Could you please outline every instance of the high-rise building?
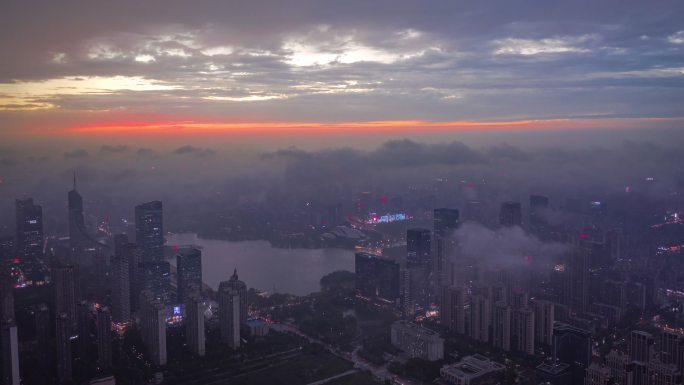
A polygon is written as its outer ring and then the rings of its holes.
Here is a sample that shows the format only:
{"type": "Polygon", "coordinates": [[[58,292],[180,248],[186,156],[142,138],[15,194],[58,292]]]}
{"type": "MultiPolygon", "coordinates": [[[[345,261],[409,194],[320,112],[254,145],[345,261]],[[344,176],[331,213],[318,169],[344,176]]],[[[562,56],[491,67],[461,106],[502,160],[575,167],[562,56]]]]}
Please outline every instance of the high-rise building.
{"type": "Polygon", "coordinates": [[[520,309],[517,309],[512,312],[512,340],[515,350],[522,352],[529,355],[534,355],[535,341],[535,314],[533,310],[529,308],[524,308],[520,309]]]}
{"type": "Polygon", "coordinates": [[[555,321],[554,312],[554,306],[553,302],[535,299],[534,301],[535,317],[535,339],[538,344],[543,344],[549,346],[551,346],[553,342],[553,326],[555,321]]]}
{"type": "Polygon", "coordinates": [[[573,384],[580,384],[584,379],[586,370],[589,366],[591,355],[591,334],[589,331],[559,322],[555,322],[553,334],[553,362],[561,362],[569,365],[572,373],[573,384]]]}
{"type": "Polygon", "coordinates": [[[616,350],[611,350],[605,357],[605,361],[606,365],[610,370],[611,376],[614,380],[616,384],[627,384],[628,366],[630,362],[629,357],[626,353],[616,350]]]}
{"type": "Polygon", "coordinates": [[[521,204],[518,202],[504,202],[501,204],[500,215],[500,225],[504,227],[522,226],[522,221],[521,204]]]}
{"type": "Polygon", "coordinates": [[[17,326],[14,319],[10,317],[2,320],[0,325],[1,329],[0,342],[2,346],[3,378],[3,384],[8,385],[21,385],[19,354],[19,344],[17,330],[17,326]]]}
{"type": "Polygon", "coordinates": [[[60,384],[72,382],[72,361],[71,342],[70,338],[71,336],[72,322],[68,315],[64,313],[58,313],[56,319],[56,349],[57,375],[57,379],[60,384]]]}
{"type": "Polygon", "coordinates": [[[135,215],[136,243],[141,247],[143,254],[143,262],[163,261],[164,257],[163,245],[164,241],[162,206],[162,201],[154,201],[142,204],[135,207],[135,215]]]}
{"type": "Polygon", "coordinates": [[[97,365],[100,370],[110,369],[112,365],[112,320],[110,310],[106,307],[100,307],[97,311],[97,342],[98,354],[97,365]]]}
{"type": "Polygon", "coordinates": [[[90,362],[92,357],[92,347],[93,345],[92,330],[93,321],[89,303],[86,301],[82,301],[77,304],[77,330],[78,334],[77,347],[77,355],[81,361],[90,362]]]}
{"type": "Polygon", "coordinates": [[[465,312],[466,308],[465,303],[466,293],[464,287],[458,287],[446,286],[442,288],[442,293],[440,296],[440,313],[441,323],[447,327],[452,331],[461,334],[465,334],[465,312]]]}
{"type": "Polygon", "coordinates": [[[111,265],[111,312],[112,322],[119,324],[124,324],[130,321],[131,307],[130,301],[131,297],[129,256],[130,258],[130,254],[127,247],[128,243],[128,238],[124,233],[116,236],[114,240],[115,250],[111,265]]]}
{"type": "Polygon", "coordinates": [[[181,251],[177,256],[176,269],[177,267],[177,294],[179,303],[186,303],[189,295],[193,290],[201,290],[202,286],[202,272],[201,251],[195,248],[181,251]]]}
{"type": "Polygon", "coordinates": [[[518,288],[514,288],[510,293],[510,304],[513,309],[520,309],[528,307],[529,296],[527,292],[522,289],[518,288]]]}
{"type": "Polygon", "coordinates": [[[368,298],[376,298],[395,303],[399,297],[400,281],[400,264],[396,261],[390,258],[372,254],[359,252],[355,256],[355,275],[356,289],[359,294],[368,298]]]}
{"type": "Polygon", "coordinates": [[[569,306],[574,310],[578,312],[587,311],[590,299],[589,294],[590,266],[591,250],[589,242],[585,242],[582,240],[577,240],[573,246],[573,251],[566,265],[569,270],[569,276],[568,274],[570,292],[569,295],[569,306]]]}
{"type": "Polygon", "coordinates": [[[14,256],[15,246],[15,242],[13,236],[0,236],[0,262],[6,262],[12,260],[14,256]]]}
{"type": "Polygon", "coordinates": [[[654,339],[650,333],[643,331],[635,330],[630,333],[629,348],[630,360],[648,364],[653,353],[654,339]]]}
{"type": "Polygon", "coordinates": [[[76,178],[74,174],[73,189],[68,192],[68,214],[69,238],[72,260],[75,261],[79,261],[82,253],[86,246],[87,242],[83,208],[83,199],[76,189],[76,178]]]}
{"type": "Polygon", "coordinates": [[[247,288],[246,283],[238,279],[237,269],[234,269],[234,273],[229,280],[221,282],[222,285],[225,282],[225,286],[230,288],[238,292],[239,296],[240,323],[243,324],[247,321],[248,316],[247,295],[247,288]]]}
{"type": "Polygon", "coordinates": [[[27,311],[31,318],[33,328],[35,332],[36,349],[35,353],[41,370],[46,370],[51,367],[53,361],[52,350],[50,344],[52,334],[51,330],[52,324],[50,317],[50,312],[46,303],[40,303],[28,307],[27,311]]]}
{"type": "Polygon", "coordinates": [[[165,306],[157,299],[155,294],[148,290],[143,290],[140,294],[140,307],[141,329],[143,340],[150,358],[153,363],[158,366],[166,365],[167,361],[166,326],[166,321],[165,306]]]}
{"type": "Polygon", "coordinates": [[[660,358],[664,363],[677,365],[680,372],[684,369],[684,333],[676,329],[665,328],[660,335],[659,344],[659,354],[660,358]]]}
{"type": "Polygon", "coordinates": [[[13,281],[11,275],[11,271],[8,265],[0,260],[0,320],[11,319],[15,319],[14,306],[14,292],[13,281]]]}
{"type": "Polygon", "coordinates": [[[141,262],[141,267],[142,277],[141,281],[143,290],[148,290],[154,294],[156,299],[163,304],[167,304],[171,302],[171,285],[170,266],[169,262],[160,261],[141,262]]]}
{"type": "Polygon", "coordinates": [[[240,344],[241,304],[240,292],[233,287],[228,280],[220,283],[218,297],[219,301],[219,315],[220,331],[222,342],[226,343],[230,348],[235,349],[239,348],[240,344]]]}
{"type": "Polygon", "coordinates": [[[427,229],[417,228],[407,229],[407,267],[411,268],[420,266],[429,268],[432,262],[431,251],[431,232],[427,229]]]}
{"type": "Polygon", "coordinates": [[[52,270],[52,279],[54,284],[55,306],[55,313],[60,317],[63,315],[67,317],[73,326],[76,322],[76,304],[75,281],[74,270],[73,266],[70,265],[66,266],[55,266],[52,270]]]}
{"type": "Polygon", "coordinates": [[[128,265],[129,290],[130,296],[129,300],[131,313],[139,309],[139,300],[140,298],[139,293],[144,290],[143,277],[144,279],[142,260],[143,257],[141,248],[135,243],[128,243],[122,248],[123,250],[122,254],[127,259],[128,265]]]}
{"type": "Polygon", "coordinates": [[[456,243],[454,233],[458,227],[459,223],[459,212],[457,209],[443,208],[434,209],[434,230],[434,235],[433,246],[434,250],[433,277],[435,287],[434,290],[437,293],[440,287],[449,284],[447,272],[448,272],[447,264],[450,257],[453,257],[456,250],[456,243]]]}
{"type": "Polygon", "coordinates": [[[431,234],[430,230],[426,229],[415,228],[407,230],[407,254],[406,267],[408,276],[410,283],[407,288],[410,290],[409,295],[413,303],[406,306],[408,308],[415,305],[423,309],[427,308],[430,304],[432,288],[431,281],[432,281],[431,270],[432,265],[431,234]]]}
{"type": "Polygon", "coordinates": [[[470,337],[474,339],[485,343],[489,342],[489,331],[491,319],[490,311],[491,307],[489,298],[484,294],[474,294],[470,296],[470,337]]]}
{"type": "Polygon", "coordinates": [[[531,195],[530,198],[529,225],[530,232],[544,239],[548,236],[548,221],[546,215],[549,205],[549,200],[547,197],[538,195],[531,195]]]}
{"type": "Polygon", "coordinates": [[[37,257],[42,254],[44,237],[43,228],[43,220],[42,207],[39,205],[35,205],[32,198],[22,200],[17,199],[15,205],[16,209],[16,235],[15,240],[17,253],[22,257],[37,257]]]}
{"type": "Polygon", "coordinates": [[[648,372],[649,376],[648,385],[682,385],[682,373],[678,370],[677,365],[668,363],[662,361],[660,355],[654,355],[648,364],[648,372]]]}
{"type": "Polygon", "coordinates": [[[190,350],[196,355],[201,356],[205,356],[205,336],[204,313],[204,305],[202,300],[197,291],[188,294],[186,304],[186,334],[187,344],[190,350]]]}
{"type": "Polygon", "coordinates": [[[587,370],[585,385],[609,385],[613,384],[612,379],[610,368],[600,364],[596,363],[591,363],[587,370]]]}
{"type": "Polygon", "coordinates": [[[494,304],[493,311],[493,331],[492,342],[494,346],[505,351],[510,351],[511,335],[511,309],[509,305],[503,301],[499,301],[494,304]]]}

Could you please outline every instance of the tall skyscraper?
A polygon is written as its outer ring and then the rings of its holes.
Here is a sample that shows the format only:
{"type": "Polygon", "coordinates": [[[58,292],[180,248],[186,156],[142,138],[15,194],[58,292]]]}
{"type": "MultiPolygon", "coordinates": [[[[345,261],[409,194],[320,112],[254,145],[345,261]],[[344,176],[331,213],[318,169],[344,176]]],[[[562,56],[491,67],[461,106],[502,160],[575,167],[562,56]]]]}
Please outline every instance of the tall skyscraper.
{"type": "Polygon", "coordinates": [[[70,339],[71,335],[72,322],[66,313],[58,313],[56,320],[56,349],[57,375],[57,379],[60,384],[71,382],[72,378],[72,360],[71,343],[70,339]]]}
{"type": "Polygon", "coordinates": [[[551,346],[553,342],[553,326],[555,321],[554,312],[554,304],[550,301],[534,299],[535,319],[535,339],[537,343],[551,346]]]}
{"type": "Polygon", "coordinates": [[[219,301],[219,317],[221,340],[233,349],[239,348],[240,344],[241,305],[240,292],[234,288],[230,281],[224,281],[220,283],[218,297],[219,301]]]}
{"type": "Polygon", "coordinates": [[[131,304],[130,303],[130,282],[130,273],[129,258],[130,254],[127,247],[128,243],[128,237],[124,234],[120,234],[115,237],[115,254],[112,259],[111,268],[111,314],[113,322],[119,324],[123,324],[130,321],[131,304]]]}
{"type": "Polygon", "coordinates": [[[143,279],[142,250],[136,243],[132,243],[128,243],[122,247],[123,251],[122,254],[127,259],[128,265],[129,290],[130,294],[130,306],[131,312],[138,310],[140,297],[139,293],[144,290],[143,279]]]}
{"type": "Polygon", "coordinates": [[[627,354],[621,351],[616,350],[612,350],[606,355],[605,360],[606,366],[610,369],[612,377],[616,384],[627,384],[627,373],[629,362],[629,358],[627,354]]]}
{"type": "Polygon", "coordinates": [[[168,262],[160,261],[153,261],[149,262],[144,262],[141,264],[142,268],[142,289],[151,291],[162,304],[166,304],[171,302],[170,271],[170,265],[168,262]]]}
{"type": "Polygon", "coordinates": [[[573,246],[572,254],[568,260],[566,266],[570,273],[566,276],[569,280],[569,301],[568,305],[574,310],[578,312],[586,311],[589,304],[589,285],[590,275],[589,271],[590,267],[591,250],[590,243],[583,240],[576,240],[573,246]]]}
{"type": "Polygon", "coordinates": [[[408,288],[410,291],[409,296],[413,303],[424,309],[428,307],[431,299],[432,287],[431,283],[432,279],[431,274],[432,263],[431,236],[431,232],[427,229],[415,228],[407,230],[407,255],[406,266],[409,282],[408,288]]]}
{"type": "Polygon", "coordinates": [[[201,356],[205,356],[205,336],[204,313],[204,306],[202,300],[197,291],[188,294],[186,305],[186,334],[187,344],[190,350],[196,355],[201,356]]]}
{"type": "Polygon", "coordinates": [[[14,319],[10,317],[2,320],[0,324],[1,329],[0,342],[2,346],[3,378],[3,384],[8,385],[20,385],[21,383],[19,361],[19,344],[17,330],[17,326],[14,319]]]}
{"type": "Polygon", "coordinates": [[[140,293],[140,307],[141,329],[143,340],[150,358],[153,363],[158,366],[166,365],[167,361],[166,326],[165,307],[156,297],[154,293],[148,290],[145,290],[140,293]]]}
{"type": "Polygon", "coordinates": [[[246,283],[238,279],[237,269],[235,269],[233,274],[228,281],[221,282],[221,284],[224,284],[228,287],[238,292],[239,295],[240,321],[243,325],[245,323],[248,317],[247,294],[247,288],[246,283]]]}
{"type": "Polygon", "coordinates": [[[465,314],[466,308],[465,303],[466,293],[464,287],[459,287],[443,286],[440,297],[440,313],[441,323],[453,331],[459,334],[465,334],[465,314]]]}
{"type": "Polygon", "coordinates": [[[572,376],[572,384],[581,384],[583,381],[590,362],[591,354],[591,334],[589,331],[559,322],[555,322],[553,334],[553,362],[560,362],[570,365],[572,376]]]}
{"type": "Polygon", "coordinates": [[[505,351],[509,351],[511,342],[511,308],[505,301],[499,301],[494,304],[493,311],[493,331],[492,342],[494,346],[505,351]]]}
{"type": "Polygon", "coordinates": [[[75,286],[74,267],[69,265],[70,266],[55,266],[52,270],[52,279],[54,284],[55,306],[55,313],[60,317],[63,315],[67,317],[72,325],[76,323],[76,303],[75,286]]]}
{"type": "Polygon", "coordinates": [[[15,242],[14,237],[10,236],[0,236],[0,262],[7,262],[12,260],[14,256],[15,246],[15,242]]]}
{"type": "Polygon", "coordinates": [[[534,355],[535,341],[535,314],[533,310],[529,308],[523,308],[521,309],[517,309],[512,312],[512,341],[516,350],[529,355],[534,355]]]}
{"type": "Polygon", "coordinates": [[[487,343],[490,341],[489,336],[489,331],[491,320],[491,306],[489,298],[484,294],[473,294],[470,298],[470,337],[481,342],[487,343]]]}
{"type": "Polygon", "coordinates": [[[70,245],[73,261],[79,261],[83,250],[86,246],[87,239],[85,235],[86,233],[83,208],[83,199],[76,189],[76,177],[74,173],[73,189],[68,192],[68,214],[69,236],[70,245]]]}
{"type": "Polygon", "coordinates": [[[504,202],[501,204],[500,215],[500,225],[504,227],[522,226],[522,221],[521,204],[518,202],[504,202]]]}
{"type": "Polygon", "coordinates": [[[629,348],[630,360],[642,363],[648,363],[650,360],[653,352],[654,342],[654,338],[649,332],[635,330],[630,333],[629,348]]]}
{"type": "Polygon", "coordinates": [[[162,201],[154,201],[142,204],[135,207],[135,215],[136,243],[141,247],[143,254],[143,262],[163,261],[164,257],[163,247],[164,241],[162,205],[162,201]]]}
{"type": "Polygon", "coordinates": [[[0,320],[11,319],[15,319],[14,308],[14,290],[10,267],[5,263],[0,261],[0,320]]]}
{"type": "Polygon", "coordinates": [[[675,364],[679,366],[684,364],[684,334],[678,330],[665,328],[662,332],[659,339],[659,354],[663,362],[669,364],[675,364]]]}
{"type": "Polygon", "coordinates": [[[93,321],[90,309],[90,304],[86,301],[82,301],[77,304],[77,318],[78,316],[77,325],[78,336],[77,345],[77,355],[81,361],[90,362],[92,357],[92,345],[93,347],[92,331],[93,321]]]}
{"type": "Polygon", "coordinates": [[[98,354],[97,365],[100,370],[109,369],[112,365],[112,331],[111,327],[112,320],[110,310],[106,307],[100,307],[97,311],[97,342],[98,354]]]}
{"type": "Polygon", "coordinates": [[[447,266],[448,260],[455,252],[456,245],[454,233],[458,227],[459,223],[459,211],[456,209],[444,208],[434,209],[434,215],[433,219],[434,227],[434,239],[433,246],[434,250],[433,279],[435,287],[434,291],[438,293],[439,287],[450,284],[447,274],[447,266]]]}
{"type": "Polygon", "coordinates": [[[431,252],[432,254],[431,245],[431,232],[427,229],[417,228],[407,229],[407,267],[411,268],[421,266],[430,267],[432,261],[431,252]]]}
{"type": "Polygon", "coordinates": [[[368,298],[378,298],[387,301],[395,302],[399,298],[400,278],[400,264],[391,258],[360,252],[355,254],[355,266],[356,288],[357,292],[361,295],[368,298]]]}
{"type": "Polygon", "coordinates": [[[548,223],[546,215],[549,205],[549,200],[546,196],[532,195],[530,197],[529,226],[530,232],[544,239],[548,236],[548,223]]]}
{"type": "Polygon", "coordinates": [[[17,199],[15,205],[16,209],[16,235],[15,239],[17,252],[22,257],[34,258],[40,256],[42,253],[44,237],[43,228],[43,221],[42,206],[35,205],[32,198],[22,200],[17,199]]]}
{"type": "Polygon", "coordinates": [[[39,369],[43,370],[47,370],[52,367],[53,359],[52,349],[50,345],[52,333],[51,329],[52,325],[49,308],[44,302],[28,307],[28,314],[30,315],[35,332],[36,350],[36,356],[38,359],[39,369]]]}
{"type": "Polygon", "coordinates": [[[178,303],[186,303],[188,299],[188,295],[194,290],[201,290],[202,286],[202,265],[201,250],[192,248],[194,249],[181,251],[177,256],[176,269],[177,267],[177,287],[178,303]]]}

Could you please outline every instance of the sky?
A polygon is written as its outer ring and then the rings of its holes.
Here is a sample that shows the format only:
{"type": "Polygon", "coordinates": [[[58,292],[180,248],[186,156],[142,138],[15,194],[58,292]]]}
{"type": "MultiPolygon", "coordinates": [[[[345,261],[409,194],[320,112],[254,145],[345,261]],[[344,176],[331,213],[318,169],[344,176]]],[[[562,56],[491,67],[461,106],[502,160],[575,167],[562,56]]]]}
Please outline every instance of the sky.
{"type": "Polygon", "coordinates": [[[6,143],[72,142],[114,143],[146,137],[305,134],[329,133],[335,135],[382,133],[398,136],[430,132],[534,132],[589,129],[679,129],[684,121],[684,3],[680,1],[440,1],[430,0],[326,1],[304,0],[204,1],[148,0],[143,2],[65,1],[6,1],[0,16],[0,135],[6,143]]]}
{"type": "Polygon", "coordinates": [[[684,181],[681,171],[684,131],[684,1],[559,1],[315,0],[189,1],[167,0],[124,1],[66,1],[30,0],[4,2],[0,11],[0,231],[9,229],[14,198],[34,196],[54,221],[60,219],[75,171],[88,206],[100,215],[119,215],[139,203],[160,198],[179,215],[197,212],[192,204],[203,201],[209,214],[215,207],[257,201],[276,207],[278,202],[341,201],[352,191],[401,192],[447,178],[454,181],[475,179],[498,185],[501,199],[525,200],[525,194],[542,193],[557,199],[580,192],[588,194],[619,194],[653,176],[658,182],[658,197],[676,190],[684,181]]]}

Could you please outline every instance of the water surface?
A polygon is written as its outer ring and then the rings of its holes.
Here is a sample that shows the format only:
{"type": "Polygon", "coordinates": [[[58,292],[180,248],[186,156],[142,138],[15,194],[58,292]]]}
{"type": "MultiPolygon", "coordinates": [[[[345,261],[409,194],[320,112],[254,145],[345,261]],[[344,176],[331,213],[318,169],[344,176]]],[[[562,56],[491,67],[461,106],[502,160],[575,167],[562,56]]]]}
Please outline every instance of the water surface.
{"type": "MultiPolygon", "coordinates": [[[[216,290],[221,280],[226,280],[233,274],[233,269],[237,268],[239,277],[250,287],[270,292],[289,293],[299,295],[304,295],[320,290],[320,278],[329,273],[338,270],[354,271],[354,254],[353,250],[335,249],[291,249],[273,248],[268,241],[245,241],[237,242],[197,238],[194,233],[167,235],[167,246],[196,244],[202,247],[203,281],[216,290]]],[[[175,265],[175,259],[170,262],[175,265]]]]}

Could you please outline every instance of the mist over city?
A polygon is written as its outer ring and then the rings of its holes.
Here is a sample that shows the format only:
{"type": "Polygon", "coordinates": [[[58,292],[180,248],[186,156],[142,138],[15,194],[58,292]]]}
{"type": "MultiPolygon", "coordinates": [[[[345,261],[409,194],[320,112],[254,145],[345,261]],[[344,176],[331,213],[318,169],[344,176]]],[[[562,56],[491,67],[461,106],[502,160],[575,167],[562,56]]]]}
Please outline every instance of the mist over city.
{"type": "Polygon", "coordinates": [[[370,385],[380,384],[675,385],[684,384],[684,46],[684,3],[673,1],[360,1],[237,1],[53,2],[43,0],[5,3],[0,12],[0,382],[5,385],[239,385],[243,384],[370,385]]]}

